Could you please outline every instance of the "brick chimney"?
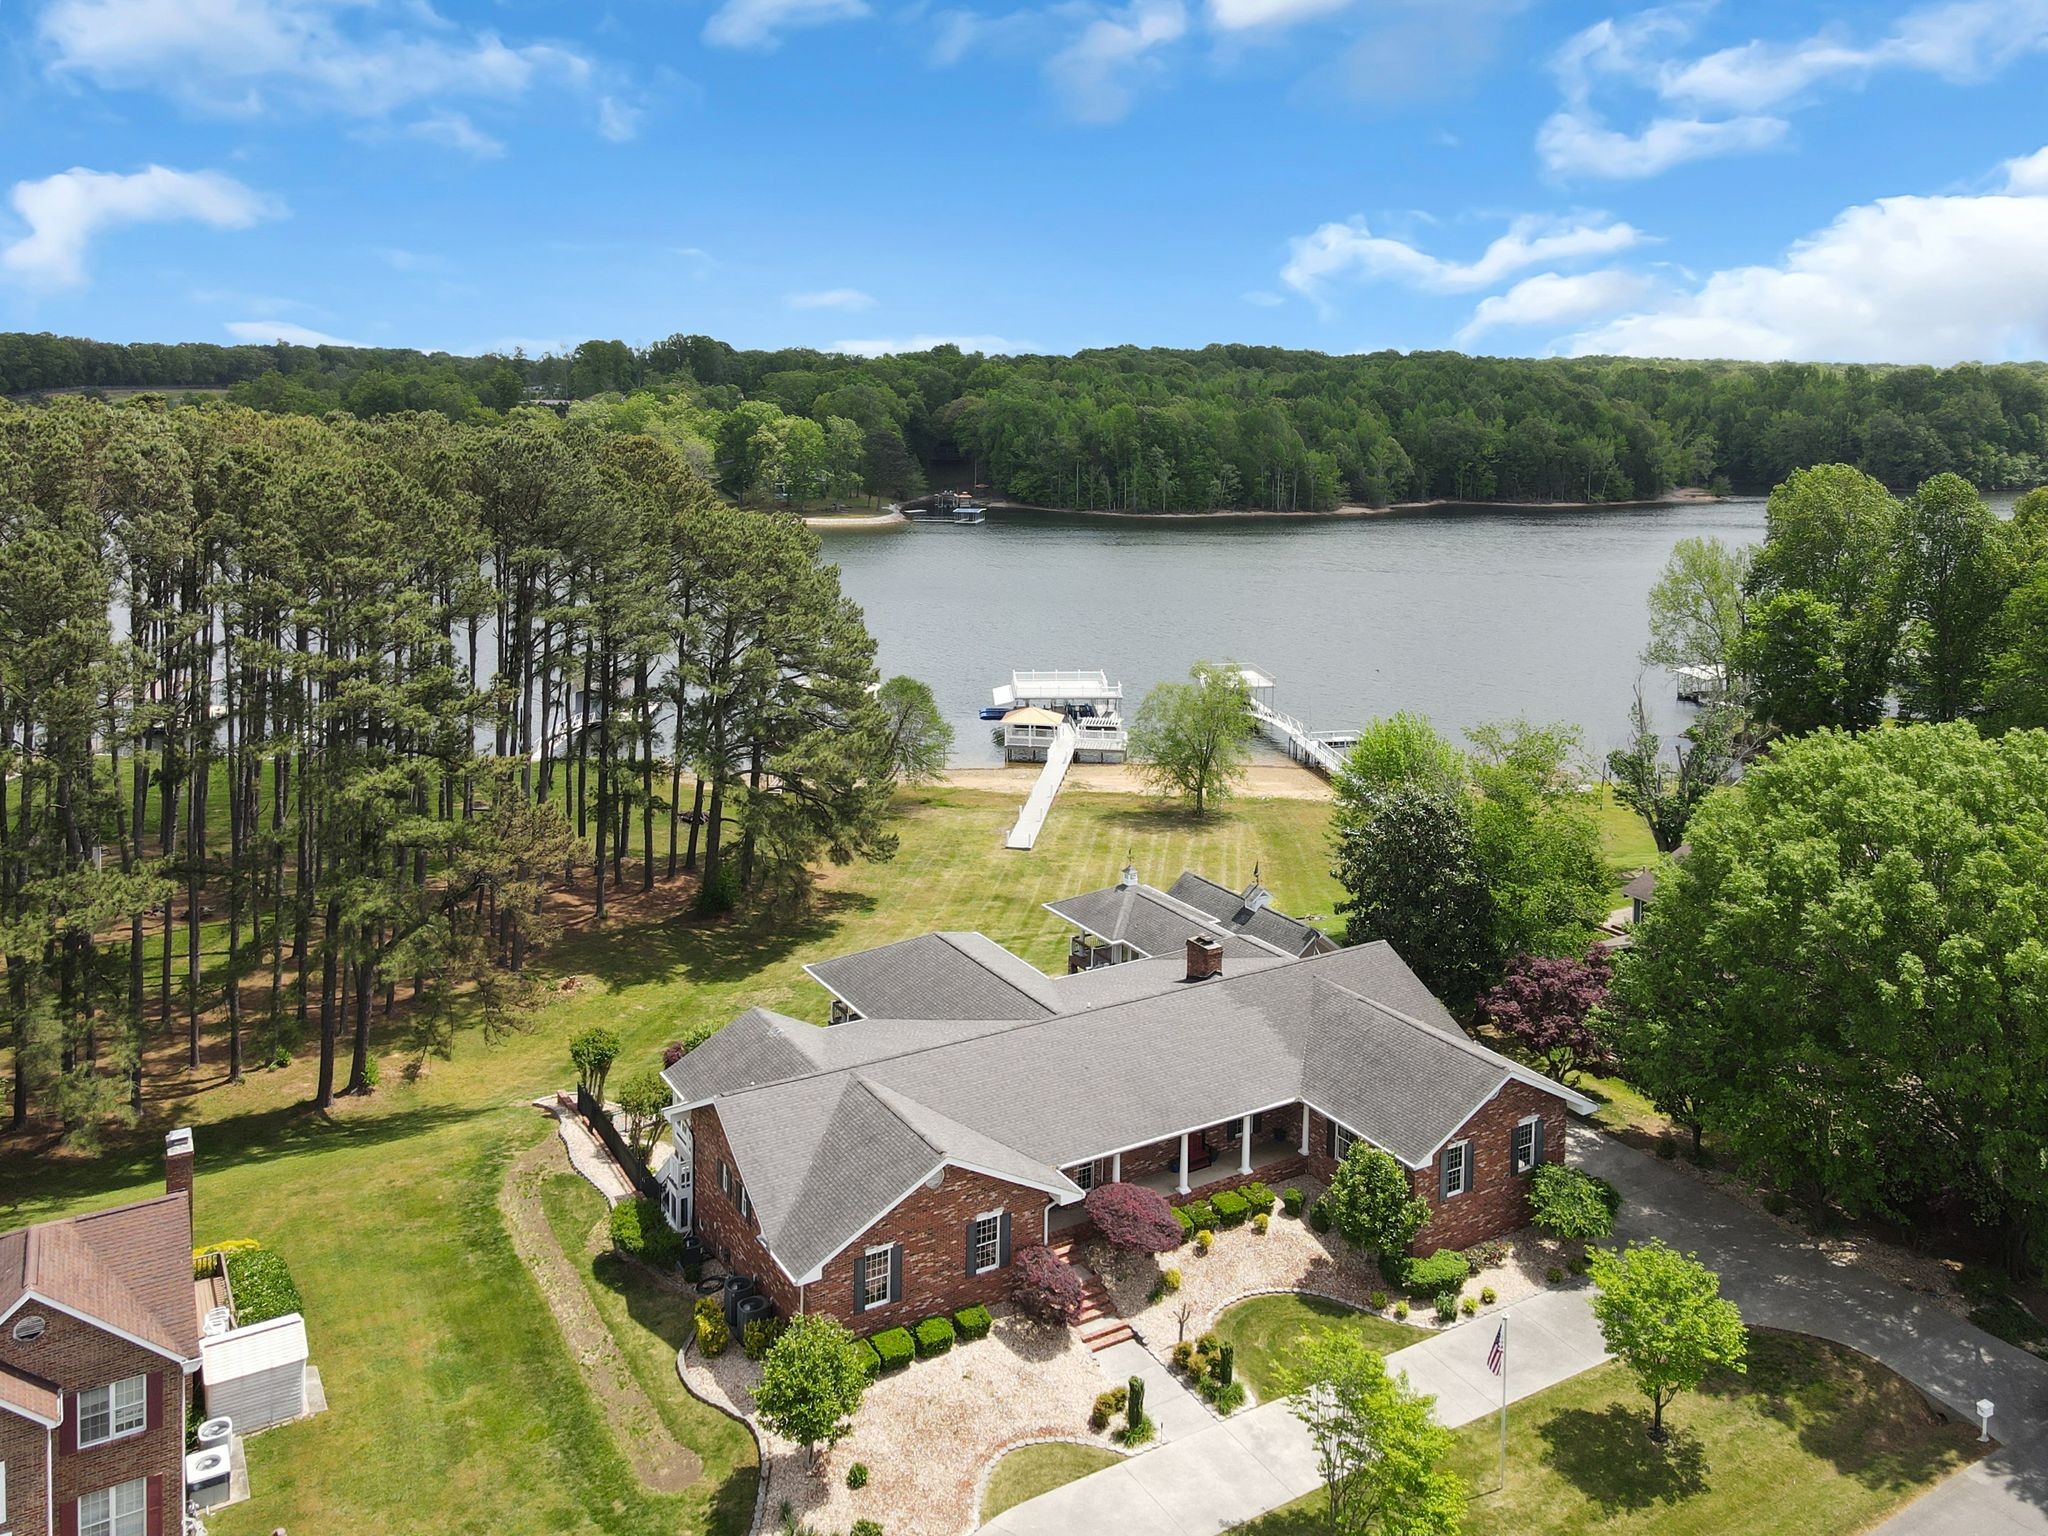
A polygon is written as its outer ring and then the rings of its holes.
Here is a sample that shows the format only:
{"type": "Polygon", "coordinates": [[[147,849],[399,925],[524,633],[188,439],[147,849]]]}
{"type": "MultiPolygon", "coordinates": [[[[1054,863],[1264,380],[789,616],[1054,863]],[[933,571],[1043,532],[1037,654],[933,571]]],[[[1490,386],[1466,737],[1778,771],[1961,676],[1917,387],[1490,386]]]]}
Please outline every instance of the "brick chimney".
{"type": "Polygon", "coordinates": [[[1219,942],[1205,935],[1197,934],[1189,937],[1186,942],[1186,980],[1193,982],[1222,976],[1223,953],[1219,942]]]}
{"type": "Polygon", "coordinates": [[[169,1132],[165,1139],[165,1181],[166,1193],[174,1195],[181,1193],[187,1195],[188,1217],[191,1211],[194,1176],[194,1141],[191,1129],[180,1127],[169,1132]]]}

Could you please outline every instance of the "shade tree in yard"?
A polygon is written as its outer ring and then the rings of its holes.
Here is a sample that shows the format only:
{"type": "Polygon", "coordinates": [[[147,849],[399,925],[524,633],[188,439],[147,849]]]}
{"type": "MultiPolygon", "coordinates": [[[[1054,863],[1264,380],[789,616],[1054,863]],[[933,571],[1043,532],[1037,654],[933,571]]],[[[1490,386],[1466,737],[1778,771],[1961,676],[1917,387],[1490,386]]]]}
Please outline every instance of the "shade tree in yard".
{"type": "Polygon", "coordinates": [[[1292,1413],[1308,1433],[1326,1496],[1321,1524],[1333,1536],[1456,1536],[1461,1529],[1466,1495],[1461,1480],[1443,1465],[1454,1439],[1432,1416],[1433,1399],[1411,1390],[1404,1375],[1390,1375],[1384,1359],[1347,1330],[1310,1334],[1283,1373],[1292,1413]]]}
{"type": "Polygon", "coordinates": [[[1650,1439],[1661,1444],[1667,1437],[1663,1411],[1680,1392],[1696,1389],[1711,1370],[1744,1372],[1747,1336],[1736,1304],[1719,1297],[1718,1276],[1688,1255],[1681,1254],[1656,1240],[1617,1251],[1598,1249],[1591,1256],[1591,1274],[1597,1290],[1591,1306],[1609,1352],[1629,1371],[1651,1404],[1650,1439]]]}
{"type": "Polygon", "coordinates": [[[1509,963],[1504,979],[1480,998],[1477,1017],[1499,1031],[1537,1061],[1545,1073],[1566,1083],[1603,1053],[1604,1046],[1588,1019],[1606,998],[1610,977],[1608,960],[1596,952],[1580,960],[1522,954],[1509,963]]]}
{"type": "Polygon", "coordinates": [[[1737,759],[1736,736],[1741,715],[1730,706],[1708,706],[1675,742],[1672,760],[1666,761],[1662,739],[1651,723],[1639,689],[1630,713],[1629,745],[1609,752],[1607,763],[1616,800],[1644,819],[1659,852],[1671,853],[1680,847],[1697,805],[1726,779],[1737,759]]]}
{"type": "Polygon", "coordinates": [[[1204,815],[1211,801],[1229,796],[1243,776],[1255,728],[1248,685],[1234,666],[1198,662],[1191,668],[1187,682],[1163,682],[1150,689],[1135,711],[1129,733],[1129,752],[1139,774],[1161,794],[1184,796],[1196,817],[1204,815]]]}
{"type": "Polygon", "coordinates": [[[1336,823],[1334,876],[1346,893],[1336,909],[1346,917],[1347,942],[1387,941],[1435,994],[1455,1009],[1467,1004],[1498,970],[1499,951],[1493,935],[1493,897],[1476,853],[1473,829],[1465,805],[1442,790],[1410,784],[1370,797],[1358,806],[1341,809],[1336,823]]]}
{"type": "Polygon", "coordinates": [[[766,1428],[802,1446],[815,1463],[820,1447],[828,1447],[852,1430],[852,1418],[861,1405],[869,1381],[861,1351],[852,1335],[836,1320],[820,1314],[805,1314],[792,1318],[761,1359],[761,1378],[753,1392],[755,1407],[766,1428]]]}
{"type": "Polygon", "coordinates": [[[945,720],[928,685],[908,676],[894,676],[881,685],[876,696],[883,714],[882,750],[886,773],[898,782],[915,785],[929,783],[942,776],[955,736],[951,725],[945,720]]]}

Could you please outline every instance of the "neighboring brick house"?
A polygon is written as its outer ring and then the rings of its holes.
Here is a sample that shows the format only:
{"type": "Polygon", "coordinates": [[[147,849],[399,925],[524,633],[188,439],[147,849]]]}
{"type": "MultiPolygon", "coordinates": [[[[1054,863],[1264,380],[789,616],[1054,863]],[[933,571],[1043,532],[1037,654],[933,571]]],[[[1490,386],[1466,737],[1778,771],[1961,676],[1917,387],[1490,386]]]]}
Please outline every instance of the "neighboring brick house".
{"type": "Polygon", "coordinates": [[[1102,1181],[1145,1181],[1175,1194],[1310,1172],[1325,1179],[1354,1137],[1384,1148],[1402,1163],[1433,1212],[1415,1247],[1462,1246],[1525,1224],[1528,1172],[1565,1154],[1565,1108],[1591,1112],[1589,1100],[1471,1040],[1387,944],[1299,955],[1238,953],[1211,931],[1194,930],[1177,953],[1044,976],[980,935],[933,935],[823,964],[843,1022],[824,1028],[755,1008],[666,1069],[678,1155],[691,1159],[695,1231],[738,1273],[754,1279],[782,1313],[828,1313],[865,1332],[1001,1297],[1013,1251],[1049,1240],[1057,1213],[1102,1181]]]}
{"type": "Polygon", "coordinates": [[[192,1139],[181,1129],[166,1138],[166,1195],[0,1234],[0,1532],[22,1536],[179,1536],[185,1509],[184,1456],[189,1379],[200,1367],[200,1325],[192,1276],[192,1139]]]}

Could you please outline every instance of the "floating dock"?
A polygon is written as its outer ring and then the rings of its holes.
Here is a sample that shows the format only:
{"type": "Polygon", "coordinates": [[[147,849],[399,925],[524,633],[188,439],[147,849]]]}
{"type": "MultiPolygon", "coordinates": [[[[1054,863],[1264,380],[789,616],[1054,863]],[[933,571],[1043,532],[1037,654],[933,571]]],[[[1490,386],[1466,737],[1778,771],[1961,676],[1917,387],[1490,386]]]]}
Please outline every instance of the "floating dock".
{"type": "Polygon", "coordinates": [[[1301,721],[1274,708],[1275,680],[1254,667],[1242,667],[1237,670],[1249,689],[1251,710],[1261,734],[1285,750],[1290,758],[1332,779],[1341,767],[1347,751],[1359,740],[1357,731],[1313,732],[1301,721]]]}
{"type": "Polygon", "coordinates": [[[1008,849],[1029,850],[1034,844],[1071,762],[1123,762],[1128,738],[1120,710],[1124,689],[1101,671],[1013,671],[1010,684],[993,689],[993,709],[1001,711],[1003,742],[1007,762],[1043,762],[1042,770],[1005,842],[1008,849]]]}

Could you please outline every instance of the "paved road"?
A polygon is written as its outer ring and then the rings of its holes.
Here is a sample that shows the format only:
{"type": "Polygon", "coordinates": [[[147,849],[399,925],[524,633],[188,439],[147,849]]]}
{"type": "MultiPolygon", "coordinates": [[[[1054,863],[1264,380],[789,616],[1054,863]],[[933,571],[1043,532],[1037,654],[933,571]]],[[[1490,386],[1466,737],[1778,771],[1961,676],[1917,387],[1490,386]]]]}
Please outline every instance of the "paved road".
{"type": "Polygon", "coordinates": [[[1864,1272],[1834,1263],[1787,1237],[1780,1227],[1687,1174],[1600,1134],[1574,1127],[1571,1151],[1578,1164],[1615,1182],[1625,1194],[1617,1238],[1663,1237],[1720,1272],[1723,1292],[1739,1304],[1748,1322],[1826,1337],[1869,1354],[1971,1420],[1976,1400],[1987,1396],[1998,1406],[1992,1429],[2002,1444],[1992,1456],[1930,1492],[1877,1528],[1877,1536],[2048,1536],[2048,1363],[1992,1338],[1938,1306],[1864,1272]]]}
{"type": "MultiPolygon", "coordinates": [[[[1315,1489],[1321,1483],[1311,1442],[1285,1402],[1273,1402],[1221,1421],[1188,1417],[1169,1427],[1164,1445],[1011,1508],[981,1529],[1004,1536],[1076,1536],[1080,1532],[1113,1531],[1120,1536],[1214,1536],[1315,1489]]],[[[1501,1309],[1508,1315],[1510,1362],[1508,1389],[1511,1402],[1600,1363],[1606,1356],[1582,1291],[1543,1294],[1501,1309]]],[[[1485,1367],[1496,1324],[1481,1318],[1388,1356],[1389,1368],[1404,1370],[1417,1390],[1437,1395],[1437,1416],[1452,1428],[1498,1410],[1500,1383],[1485,1367]]],[[[1209,1411],[1174,1381],[1169,1389],[1147,1384],[1147,1407],[1184,1397],[1201,1416],[1209,1411]]],[[[1115,1347],[1145,1353],[1135,1343],[1115,1347]]]]}

